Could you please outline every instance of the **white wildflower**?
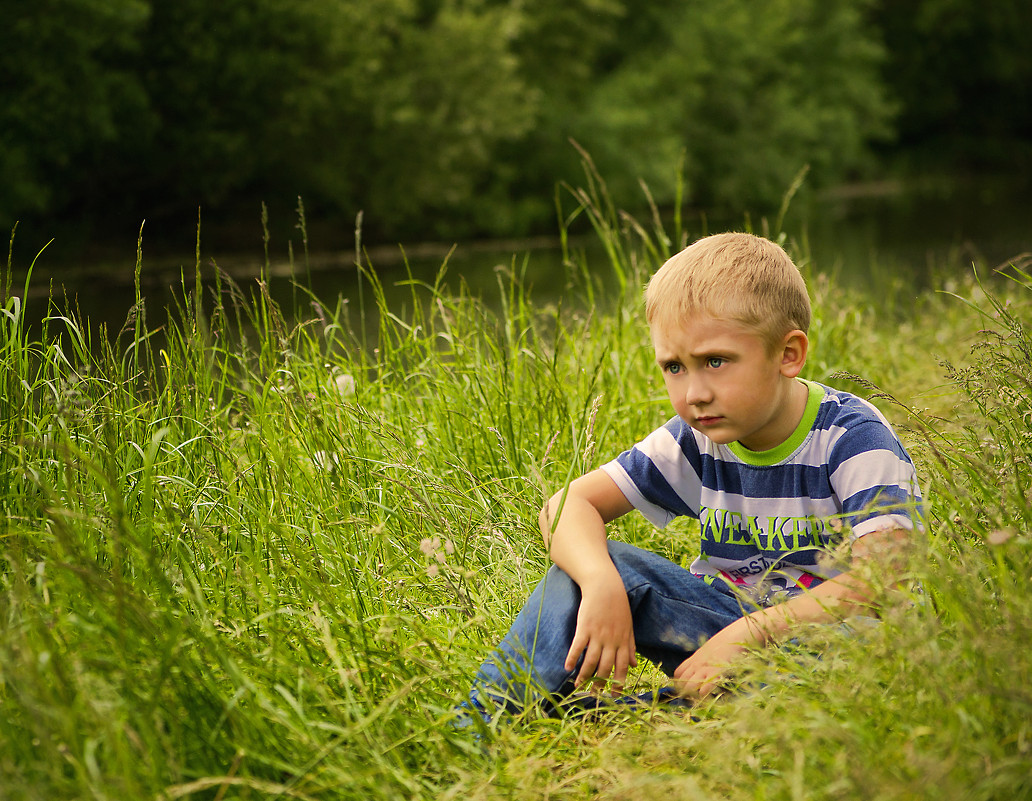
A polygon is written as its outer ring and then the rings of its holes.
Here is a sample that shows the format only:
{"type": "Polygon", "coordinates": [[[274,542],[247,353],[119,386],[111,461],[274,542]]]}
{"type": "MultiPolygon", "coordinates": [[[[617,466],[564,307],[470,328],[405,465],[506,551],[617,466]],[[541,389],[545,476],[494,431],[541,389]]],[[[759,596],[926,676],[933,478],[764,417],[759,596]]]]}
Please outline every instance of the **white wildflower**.
{"type": "Polygon", "coordinates": [[[337,392],[342,396],[351,396],[355,394],[355,380],[353,376],[345,373],[335,377],[333,380],[333,385],[337,392]]]}

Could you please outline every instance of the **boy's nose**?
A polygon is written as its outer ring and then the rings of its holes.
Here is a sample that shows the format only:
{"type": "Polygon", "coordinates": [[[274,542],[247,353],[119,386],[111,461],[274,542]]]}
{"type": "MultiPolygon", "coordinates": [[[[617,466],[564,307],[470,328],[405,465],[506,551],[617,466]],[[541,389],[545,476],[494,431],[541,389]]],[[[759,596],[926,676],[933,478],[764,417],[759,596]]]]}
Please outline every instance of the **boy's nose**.
{"type": "Polygon", "coordinates": [[[712,395],[706,381],[697,380],[688,380],[687,385],[685,399],[688,404],[693,406],[704,405],[708,403],[712,400],[712,395]]]}

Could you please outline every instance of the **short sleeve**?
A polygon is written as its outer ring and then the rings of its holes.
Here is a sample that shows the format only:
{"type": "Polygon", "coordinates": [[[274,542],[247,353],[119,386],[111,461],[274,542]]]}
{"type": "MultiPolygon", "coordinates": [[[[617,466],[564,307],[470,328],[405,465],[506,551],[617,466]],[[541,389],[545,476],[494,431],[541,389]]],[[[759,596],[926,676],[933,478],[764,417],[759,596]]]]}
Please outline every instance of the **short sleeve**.
{"type": "Polygon", "coordinates": [[[870,419],[844,431],[835,444],[829,458],[829,475],[834,493],[841,500],[843,522],[850,526],[854,537],[860,537],[872,531],[892,528],[921,529],[921,498],[913,463],[892,430],[881,419],[870,419]]]}
{"type": "Polygon", "coordinates": [[[601,468],[615,482],[630,504],[639,511],[655,526],[662,528],[677,516],[698,517],[702,487],[700,454],[691,428],[679,418],[673,418],[666,424],[601,468]]]}

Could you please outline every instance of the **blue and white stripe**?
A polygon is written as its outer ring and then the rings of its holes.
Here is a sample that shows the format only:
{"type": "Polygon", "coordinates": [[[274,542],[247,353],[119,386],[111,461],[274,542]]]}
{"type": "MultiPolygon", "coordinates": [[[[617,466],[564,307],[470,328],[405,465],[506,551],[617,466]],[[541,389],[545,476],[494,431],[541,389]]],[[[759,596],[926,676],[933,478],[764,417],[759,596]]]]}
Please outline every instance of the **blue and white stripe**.
{"type": "Polygon", "coordinates": [[[702,551],[691,570],[702,575],[730,575],[737,584],[771,583],[771,568],[788,580],[786,590],[793,592],[793,580],[807,574],[825,578],[838,572],[818,566],[819,553],[840,539],[839,528],[857,538],[880,528],[914,528],[919,522],[921,498],[912,461],[880,412],[871,404],[851,394],[816,385],[823,392],[814,423],[796,450],[775,464],[754,464],[724,445],[718,445],[676,417],[602,468],[617,484],[632,505],[655,525],[662,528],[676,517],[685,515],[701,519],[703,531],[702,551]]]}

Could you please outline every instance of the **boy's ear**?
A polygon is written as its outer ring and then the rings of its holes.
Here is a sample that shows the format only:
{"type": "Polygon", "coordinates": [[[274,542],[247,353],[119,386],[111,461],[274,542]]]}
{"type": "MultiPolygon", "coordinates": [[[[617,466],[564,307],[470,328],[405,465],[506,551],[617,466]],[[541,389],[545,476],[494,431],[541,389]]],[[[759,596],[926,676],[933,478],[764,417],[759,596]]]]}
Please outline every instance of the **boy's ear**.
{"type": "Polygon", "coordinates": [[[808,337],[802,330],[794,330],[786,334],[782,341],[780,368],[781,374],[789,378],[795,378],[801,372],[806,360],[808,349],[808,337]]]}

